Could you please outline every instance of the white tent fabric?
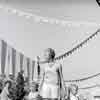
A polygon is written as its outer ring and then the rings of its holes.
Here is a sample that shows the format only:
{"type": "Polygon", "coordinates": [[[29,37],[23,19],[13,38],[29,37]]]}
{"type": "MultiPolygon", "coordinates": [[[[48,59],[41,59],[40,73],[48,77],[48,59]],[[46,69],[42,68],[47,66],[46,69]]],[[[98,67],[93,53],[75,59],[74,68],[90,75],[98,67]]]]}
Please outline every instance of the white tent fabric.
{"type": "Polygon", "coordinates": [[[11,53],[11,51],[10,53],[11,49],[8,45],[7,47],[7,51],[6,62],[5,68],[5,72],[7,76],[11,73],[13,72],[11,71],[10,70],[10,63],[11,55],[10,57],[11,53]]]}
{"type": "MultiPolygon", "coordinates": [[[[2,42],[0,40],[0,67],[1,65],[1,48],[2,42]]],[[[1,72],[1,66],[0,68],[0,74],[1,72]]]]}
{"type": "Polygon", "coordinates": [[[17,52],[14,48],[10,46],[3,40],[1,40],[0,43],[0,67],[1,65],[0,70],[0,75],[6,75],[7,79],[8,78],[10,74],[16,77],[18,73],[19,72],[23,70],[24,72],[24,76],[29,78],[30,81],[33,81],[31,80],[35,78],[33,77],[34,75],[35,61],[31,60],[30,58],[26,57],[21,53],[17,52]]]}
{"type": "Polygon", "coordinates": [[[24,67],[23,66],[24,73],[24,77],[27,77],[28,73],[27,72],[27,64],[26,57],[24,57],[23,65],[24,67]]]}

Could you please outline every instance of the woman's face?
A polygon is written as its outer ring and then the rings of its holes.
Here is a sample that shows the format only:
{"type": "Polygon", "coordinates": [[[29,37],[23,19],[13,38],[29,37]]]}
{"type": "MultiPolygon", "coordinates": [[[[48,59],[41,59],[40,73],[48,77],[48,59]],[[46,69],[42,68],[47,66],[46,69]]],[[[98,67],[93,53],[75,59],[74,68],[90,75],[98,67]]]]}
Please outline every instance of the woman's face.
{"type": "Polygon", "coordinates": [[[50,59],[49,52],[50,51],[45,50],[43,56],[44,60],[48,61],[50,59]]]}
{"type": "Polygon", "coordinates": [[[74,95],[76,95],[78,92],[77,88],[73,86],[71,89],[71,93],[74,95]]]}

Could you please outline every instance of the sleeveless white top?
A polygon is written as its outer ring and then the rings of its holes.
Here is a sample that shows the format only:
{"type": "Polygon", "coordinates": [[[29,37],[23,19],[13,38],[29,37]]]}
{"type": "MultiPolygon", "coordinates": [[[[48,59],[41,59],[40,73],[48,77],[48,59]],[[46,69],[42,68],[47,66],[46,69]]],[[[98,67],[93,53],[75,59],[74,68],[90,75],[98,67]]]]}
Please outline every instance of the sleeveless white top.
{"type": "Polygon", "coordinates": [[[48,64],[50,63],[47,63],[44,68],[44,74],[45,72],[44,78],[44,82],[52,84],[55,84],[55,86],[58,82],[58,75],[57,70],[59,69],[60,65],[61,64],[54,63],[51,65],[48,64]]]}

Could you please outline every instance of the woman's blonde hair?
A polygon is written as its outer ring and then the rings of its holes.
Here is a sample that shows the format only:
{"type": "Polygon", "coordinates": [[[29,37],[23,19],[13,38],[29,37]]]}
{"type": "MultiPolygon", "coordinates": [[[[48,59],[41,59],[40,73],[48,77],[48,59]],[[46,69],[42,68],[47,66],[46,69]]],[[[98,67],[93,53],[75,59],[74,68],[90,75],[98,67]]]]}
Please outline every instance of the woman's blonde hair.
{"type": "Polygon", "coordinates": [[[55,50],[51,48],[47,48],[45,51],[49,52],[49,55],[50,59],[54,59],[55,57],[55,50]]]}

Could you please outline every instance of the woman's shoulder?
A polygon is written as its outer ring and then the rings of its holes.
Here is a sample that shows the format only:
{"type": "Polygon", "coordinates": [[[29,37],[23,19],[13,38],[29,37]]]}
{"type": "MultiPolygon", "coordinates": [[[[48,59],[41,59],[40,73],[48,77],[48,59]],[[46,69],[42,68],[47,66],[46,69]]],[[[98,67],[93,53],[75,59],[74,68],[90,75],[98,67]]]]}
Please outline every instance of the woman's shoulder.
{"type": "Polygon", "coordinates": [[[58,69],[62,67],[62,64],[61,63],[56,61],[55,64],[56,68],[58,68],[58,69]]]}

